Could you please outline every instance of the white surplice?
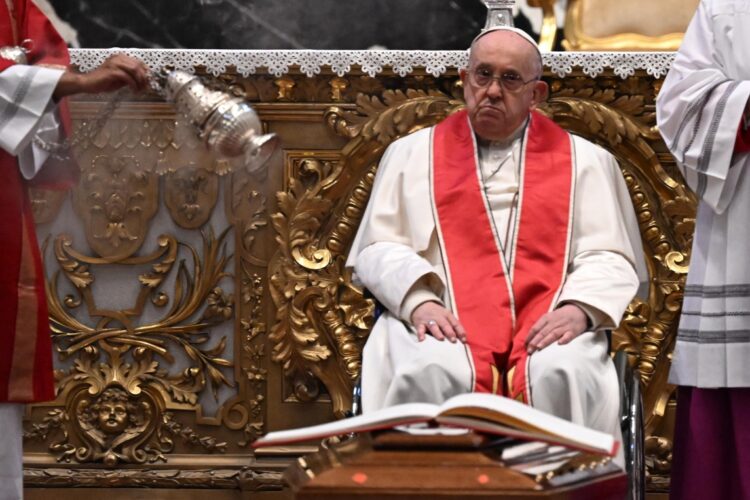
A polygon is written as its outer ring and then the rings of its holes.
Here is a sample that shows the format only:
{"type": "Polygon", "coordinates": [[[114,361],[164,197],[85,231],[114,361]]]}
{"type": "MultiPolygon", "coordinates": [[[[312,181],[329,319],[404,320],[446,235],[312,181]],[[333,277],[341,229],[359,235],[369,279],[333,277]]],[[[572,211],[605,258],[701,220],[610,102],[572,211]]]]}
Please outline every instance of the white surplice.
{"type": "MultiPolygon", "coordinates": [[[[430,336],[420,344],[409,322],[412,310],[425,299],[443,302],[446,281],[431,208],[429,178],[431,129],[423,129],[393,143],[383,155],[369,202],[346,265],[355,270],[355,279],[369,290],[387,309],[375,323],[364,350],[362,376],[363,411],[367,412],[395,404],[415,401],[438,403],[454,395],[471,391],[472,369],[468,348],[461,343],[440,342],[430,336]]],[[[642,252],[638,228],[629,195],[615,158],[604,150],[583,139],[574,136],[575,187],[571,249],[567,276],[557,303],[572,302],[582,306],[591,320],[594,328],[566,346],[552,345],[529,357],[529,387],[533,406],[586,426],[619,436],[619,396],[615,371],[609,359],[606,335],[599,330],[616,327],[638,288],[637,268],[642,269],[642,252]]],[[[501,241],[508,234],[510,240],[515,231],[508,229],[513,198],[518,189],[521,133],[508,144],[485,144],[479,148],[486,195],[501,241]]],[[[515,243],[500,241],[507,257],[515,243]]]]}
{"type": "Polygon", "coordinates": [[[14,65],[0,72],[0,148],[17,157],[22,175],[28,180],[32,179],[39,171],[49,157],[49,153],[32,140],[35,136],[45,142],[52,143],[58,142],[61,136],[59,119],[52,96],[58,82],[64,71],[59,69],[22,65],[14,65]]]}
{"type": "Polygon", "coordinates": [[[687,182],[700,199],[690,265],[670,378],[670,383],[705,388],[750,386],[750,371],[746,367],[750,351],[750,267],[747,263],[750,246],[750,231],[747,222],[750,211],[750,181],[746,172],[750,154],[733,154],[736,136],[750,92],[750,57],[746,54],[750,41],[750,2],[742,0],[702,1],[687,31],[682,45],[657,99],[657,119],[659,127],[687,182]]]}

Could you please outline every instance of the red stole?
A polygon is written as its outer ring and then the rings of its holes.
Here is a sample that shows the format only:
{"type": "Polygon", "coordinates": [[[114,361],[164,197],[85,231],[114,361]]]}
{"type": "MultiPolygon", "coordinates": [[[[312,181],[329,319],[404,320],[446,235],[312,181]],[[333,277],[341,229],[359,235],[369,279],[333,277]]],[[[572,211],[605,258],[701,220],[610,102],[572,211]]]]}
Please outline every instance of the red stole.
{"type": "MultiPolygon", "coordinates": [[[[17,159],[0,149],[0,183],[3,187],[3,193],[0,197],[0,245],[4,259],[0,268],[0,375],[0,402],[37,402],[54,398],[54,384],[52,370],[52,352],[42,262],[36,237],[27,183],[20,174],[17,159]]],[[[19,45],[23,40],[30,39],[32,44],[28,57],[31,64],[68,65],[67,47],[46,18],[31,1],[23,0],[0,0],[0,46],[19,45]]],[[[71,186],[70,172],[54,173],[47,184],[43,178],[33,180],[34,184],[58,187],[71,186]]],[[[0,72],[13,64],[0,58],[0,72]]]]}
{"type": "Polygon", "coordinates": [[[434,128],[432,143],[432,185],[436,224],[447,275],[451,306],[467,332],[467,342],[473,364],[476,391],[497,393],[529,401],[525,341],[528,331],[538,319],[552,307],[565,278],[568,257],[574,171],[570,135],[549,119],[533,112],[527,131],[521,165],[521,183],[511,275],[504,258],[482,187],[476,145],[466,112],[462,111],[449,117],[434,128]]]}

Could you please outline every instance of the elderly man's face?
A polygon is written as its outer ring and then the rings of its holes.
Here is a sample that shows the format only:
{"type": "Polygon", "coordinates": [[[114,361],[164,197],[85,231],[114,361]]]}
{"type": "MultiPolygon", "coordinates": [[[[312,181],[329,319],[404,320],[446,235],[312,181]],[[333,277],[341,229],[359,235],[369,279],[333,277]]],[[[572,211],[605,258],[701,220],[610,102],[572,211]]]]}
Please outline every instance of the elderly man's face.
{"type": "Polygon", "coordinates": [[[496,31],[481,37],[472,47],[468,69],[461,72],[467,111],[474,131],[482,138],[489,140],[501,140],[510,136],[525,120],[532,109],[547,97],[547,84],[539,79],[541,71],[538,56],[534,47],[519,35],[508,31],[496,31]]]}

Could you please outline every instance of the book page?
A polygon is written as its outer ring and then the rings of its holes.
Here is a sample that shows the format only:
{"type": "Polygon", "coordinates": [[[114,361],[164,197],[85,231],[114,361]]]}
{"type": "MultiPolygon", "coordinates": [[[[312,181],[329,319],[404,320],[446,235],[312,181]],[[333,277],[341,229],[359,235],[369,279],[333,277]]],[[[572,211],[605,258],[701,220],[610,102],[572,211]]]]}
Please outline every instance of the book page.
{"type": "Polygon", "coordinates": [[[303,428],[272,432],[257,440],[252,445],[253,447],[270,446],[324,438],[330,436],[355,432],[361,432],[432,420],[437,413],[439,408],[435,405],[424,403],[411,403],[385,408],[377,411],[340,420],[303,428]]]}
{"type": "Polygon", "coordinates": [[[503,449],[501,455],[503,462],[508,463],[519,460],[524,460],[528,457],[537,455],[541,453],[547,453],[551,447],[547,443],[543,442],[530,441],[503,449]]]}
{"type": "Polygon", "coordinates": [[[433,426],[426,422],[417,423],[408,425],[399,425],[394,427],[395,430],[412,435],[425,435],[429,436],[442,435],[453,436],[467,434],[472,431],[466,428],[450,426],[451,427],[441,426],[433,426]]]}
{"type": "MultiPolygon", "coordinates": [[[[468,418],[494,423],[504,427],[496,430],[483,426],[487,432],[512,435],[515,434],[506,428],[516,429],[528,433],[530,437],[557,442],[605,454],[614,454],[617,446],[612,435],[578,425],[558,417],[551,415],[509,398],[483,393],[469,393],[452,397],[442,405],[440,415],[436,420],[446,422],[449,418],[455,421],[454,417],[462,417],[458,425],[467,425],[468,418]]],[[[484,430],[477,426],[473,426],[478,430],[484,430]]]]}

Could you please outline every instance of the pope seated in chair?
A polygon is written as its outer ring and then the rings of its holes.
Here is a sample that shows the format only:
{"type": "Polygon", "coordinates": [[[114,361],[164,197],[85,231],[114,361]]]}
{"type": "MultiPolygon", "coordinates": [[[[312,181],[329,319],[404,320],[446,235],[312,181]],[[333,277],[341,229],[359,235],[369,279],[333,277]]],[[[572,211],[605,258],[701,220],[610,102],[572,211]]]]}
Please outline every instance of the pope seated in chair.
{"type": "Polygon", "coordinates": [[[453,395],[474,391],[489,392],[514,398],[576,423],[620,437],[618,381],[609,355],[606,329],[616,328],[639,283],[636,267],[640,253],[640,239],[630,198],[615,158],[605,150],[581,138],[573,136],[533,109],[546,99],[548,88],[542,77],[542,60],[537,44],[520,30],[504,27],[484,31],[472,42],[468,69],[461,71],[466,107],[432,128],[420,130],[391,144],[381,160],[370,200],[347,263],[355,271],[355,278],[387,308],[375,324],[363,353],[362,388],[363,412],[406,402],[440,403],[453,395]]]}

